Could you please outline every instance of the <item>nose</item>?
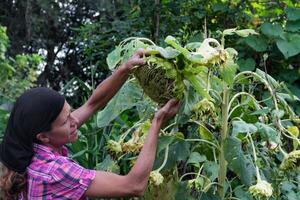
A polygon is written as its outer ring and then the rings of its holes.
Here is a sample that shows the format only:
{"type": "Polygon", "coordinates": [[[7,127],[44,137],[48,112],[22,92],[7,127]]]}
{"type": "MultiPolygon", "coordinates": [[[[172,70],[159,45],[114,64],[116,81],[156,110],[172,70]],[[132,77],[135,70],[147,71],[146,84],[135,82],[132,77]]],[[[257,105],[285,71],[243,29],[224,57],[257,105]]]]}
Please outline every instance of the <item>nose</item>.
{"type": "Polygon", "coordinates": [[[71,122],[73,123],[71,123],[73,126],[78,125],[79,121],[71,112],[70,116],[71,122]]]}

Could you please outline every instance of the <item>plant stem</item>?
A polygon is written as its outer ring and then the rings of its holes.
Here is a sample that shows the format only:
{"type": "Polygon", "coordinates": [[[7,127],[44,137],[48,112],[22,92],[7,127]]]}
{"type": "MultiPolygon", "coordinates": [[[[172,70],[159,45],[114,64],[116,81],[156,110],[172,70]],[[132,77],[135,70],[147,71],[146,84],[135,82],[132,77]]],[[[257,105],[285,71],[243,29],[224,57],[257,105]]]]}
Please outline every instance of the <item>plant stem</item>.
{"type": "Polygon", "coordinates": [[[227,164],[225,158],[224,149],[224,145],[225,141],[228,136],[228,116],[229,96],[229,88],[226,86],[224,86],[223,94],[222,111],[222,123],[221,136],[219,161],[219,168],[218,183],[219,187],[218,188],[218,192],[222,200],[225,196],[225,189],[224,191],[225,186],[225,182],[227,169],[227,164]]]}
{"type": "Polygon", "coordinates": [[[259,169],[256,163],[257,161],[257,157],[255,148],[254,143],[250,134],[248,134],[248,138],[249,137],[253,152],[254,161],[256,170],[257,182],[261,181],[260,172],[259,174],[259,169]]]}
{"type": "Polygon", "coordinates": [[[164,159],[162,164],[157,170],[158,172],[161,171],[167,162],[168,158],[169,146],[168,144],[167,147],[165,149],[165,154],[164,159]]]}

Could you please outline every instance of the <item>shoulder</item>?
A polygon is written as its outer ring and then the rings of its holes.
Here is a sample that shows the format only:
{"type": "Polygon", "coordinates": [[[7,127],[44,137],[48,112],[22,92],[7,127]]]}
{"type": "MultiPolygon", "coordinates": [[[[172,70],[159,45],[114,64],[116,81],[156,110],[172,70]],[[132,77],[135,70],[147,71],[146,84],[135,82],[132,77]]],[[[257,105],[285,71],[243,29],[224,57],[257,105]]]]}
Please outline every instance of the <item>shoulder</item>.
{"type": "Polygon", "coordinates": [[[95,170],[93,170],[87,169],[81,166],[76,162],[70,158],[62,156],[59,156],[55,161],[55,163],[51,169],[50,174],[54,181],[60,182],[64,182],[75,183],[80,182],[84,183],[86,179],[88,183],[95,177],[95,170]]]}

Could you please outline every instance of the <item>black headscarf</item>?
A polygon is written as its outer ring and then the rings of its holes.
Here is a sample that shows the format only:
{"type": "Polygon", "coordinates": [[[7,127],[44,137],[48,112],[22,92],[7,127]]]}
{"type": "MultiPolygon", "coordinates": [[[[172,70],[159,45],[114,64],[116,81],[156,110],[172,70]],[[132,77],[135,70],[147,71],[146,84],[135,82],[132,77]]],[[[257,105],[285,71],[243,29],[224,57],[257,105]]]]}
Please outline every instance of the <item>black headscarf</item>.
{"type": "Polygon", "coordinates": [[[25,172],[27,167],[29,165],[34,154],[33,147],[33,143],[37,142],[36,135],[41,132],[50,131],[52,122],[56,119],[64,106],[65,98],[57,92],[47,88],[39,87],[27,91],[19,97],[15,103],[9,119],[4,137],[0,147],[0,158],[2,163],[8,168],[17,172],[25,172]]]}

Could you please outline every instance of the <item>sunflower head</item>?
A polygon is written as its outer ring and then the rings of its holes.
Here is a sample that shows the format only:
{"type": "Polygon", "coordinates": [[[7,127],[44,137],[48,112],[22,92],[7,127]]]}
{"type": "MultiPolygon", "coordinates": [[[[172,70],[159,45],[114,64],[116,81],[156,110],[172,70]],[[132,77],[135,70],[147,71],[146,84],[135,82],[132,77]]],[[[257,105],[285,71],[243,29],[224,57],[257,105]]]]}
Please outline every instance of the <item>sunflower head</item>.
{"type": "Polygon", "coordinates": [[[163,183],[164,178],[160,172],[156,170],[155,170],[151,172],[150,175],[149,179],[150,183],[151,184],[157,186],[158,186],[163,183]]]}
{"type": "Polygon", "coordinates": [[[204,185],[204,181],[202,177],[197,177],[199,178],[189,180],[188,183],[188,187],[191,188],[195,188],[197,190],[201,190],[202,186],[204,185]]]}
{"type": "Polygon", "coordinates": [[[268,198],[272,196],[273,190],[272,185],[266,181],[262,180],[259,180],[261,181],[258,181],[256,185],[254,185],[250,186],[249,191],[254,197],[256,197],[264,199],[268,198]]]}
{"type": "Polygon", "coordinates": [[[121,142],[117,142],[113,140],[109,140],[107,146],[108,151],[114,154],[117,154],[122,152],[122,147],[120,143],[121,142]]]}
{"type": "Polygon", "coordinates": [[[196,104],[194,106],[192,112],[193,110],[193,118],[200,121],[205,122],[211,119],[214,121],[215,121],[217,117],[216,114],[216,110],[213,102],[212,102],[206,98],[204,98],[196,104]]]}
{"type": "Polygon", "coordinates": [[[300,167],[300,150],[296,150],[294,151],[293,151],[288,154],[285,157],[280,166],[280,169],[285,170],[283,171],[294,170],[300,168],[299,165],[300,167]]]}

